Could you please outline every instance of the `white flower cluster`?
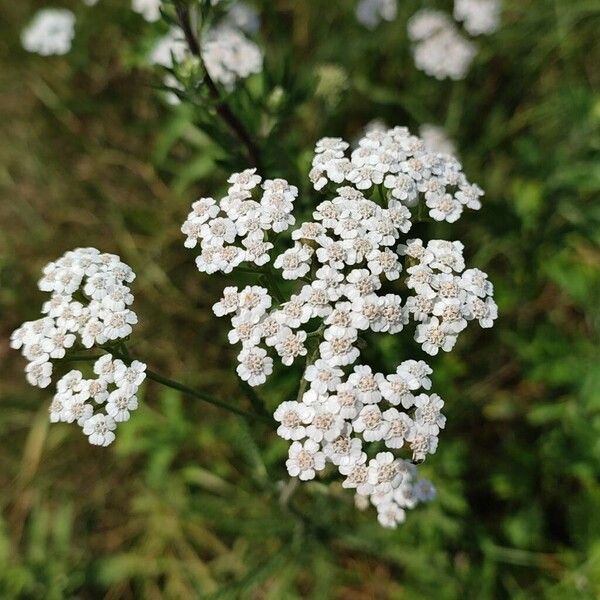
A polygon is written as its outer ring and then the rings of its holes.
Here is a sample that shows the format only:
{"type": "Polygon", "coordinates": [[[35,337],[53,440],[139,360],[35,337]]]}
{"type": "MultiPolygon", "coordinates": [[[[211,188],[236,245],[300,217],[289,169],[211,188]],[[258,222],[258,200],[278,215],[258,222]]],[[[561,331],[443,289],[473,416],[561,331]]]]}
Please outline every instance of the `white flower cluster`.
{"type": "MultiPolygon", "coordinates": [[[[210,78],[231,90],[238,79],[246,78],[261,71],[263,66],[263,54],[259,46],[245,35],[243,31],[252,32],[258,28],[259,22],[258,16],[249,8],[240,3],[234,5],[221,22],[204,33],[201,42],[202,58],[210,78]]],[[[155,46],[150,55],[151,62],[171,69],[190,55],[182,32],[177,28],[172,28],[155,46]]],[[[169,85],[177,85],[172,76],[167,76],[164,81],[169,85]]]]}
{"type": "Polygon", "coordinates": [[[134,299],[127,284],[134,280],[135,275],[131,268],[120,260],[117,255],[102,253],[94,248],[81,248],[65,253],[59,260],[49,263],[43,270],[43,275],[38,284],[40,290],[51,293],[51,297],[42,307],[43,318],[27,322],[12,333],[10,346],[19,350],[29,362],[25,369],[28,382],[42,389],[50,385],[53,368],[52,360],[64,358],[67,349],[73,347],[79,336],[79,343],[86,348],[125,338],[131,333],[133,324],[137,323],[137,315],[129,308],[134,299]]]}
{"type": "Polygon", "coordinates": [[[21,34],[21,43],[25,50],[45,56],[56,55],[63,55],[69,52],[74,37],[75,17],[73,13],[66,9],[55,9],[49,8],[38,11],[31,22],[21,34]]]}
{"type": "Polygon", "coordinates": [[[269,252],[273,247],[266,236],[269,231],[276,233],[283,232],[296,222],[292,212],[298,189],[282,179],[264,180],[256,174],[256,169],[250,169],[232,175],[228,180],[230,184],[227,195],[218,202],[211,198],[201,198],[192,204],[192,209],[181,229],[187,237],[184,245],[189,248],[194,248],[200,243],[201,253],[195,261],[200,272],[214,273],[218,271],[228,273],[243,262],[252,262],[260,267],[270,261],[269,252]],[[254,200],[251,192],[260,189],[260,199],[254,200]]]}
{"type": "MultiPolygon", "coordinates": [[[[457,159],[450,155],[431,152],[420,138],[411,135],[406,127],[396,127],[387,131],[376,130],[368,132],[358,143],[358,147],[352,151],[350,160],[344,155],[349,146],[346,142],[338,138],[324,138],[317,143],[316,152],[309,175],[315,189],[319,190],[329,183],[339,184],[345,181],[352,183],[358,190],[365,191],[378,186],[391,196],[389,208],[403,214],[405,218],[411,214],[402,207],[412,207],[418,204],[420,197],[424,197],[430,216],[437,221],[455,222],[461,215],[464,208],[480,209],[479,197],[484,194],[479,187],[468,182],[457,159]]],[[[406,233],[410,227],[410,220],[400,227],[401,233],[406,233]]],[[[388,238],[391,244],[396,236],[392,235],[388,238]]]]}
{"type": "Polygon", "coordinates": [[[472,35],[487,35],[493,33],[498,30],[500,24],[501,0],[454,0],[454,18],[458,21],[463,22],[465,29],[472,35]]]}
{"type": "Polygon", "coordinates": [[[313,212],[313,218],[291,233],[294,246],[282,252],[273,263],[285,280],[302,280],[301,288],[286,301],[275,307],[268,289],[256,286],[226,288],[222,299],[212,308],[217,316],[231,317],[230,343],[241,343],[237,372],[251,386],[263,384],[273,370],[273,354],[287,367],[303,355],[308,357],[298,400],[282,402],[275,412],[279,436],[291,441],[287,466],[290,474],[304,480],[311,479],[329,463],[335,465],[344,479],[342,485],[369,499],[378,511],[380,523],[393,527],[404,519],[404,510],[433,496],[430,482],[416,481],[413,466],[391,452],[404,446],[409,449],[413,461],[420,462],[437,449],[437,436],[445,424],[440,396],[418,391],[431,389],[430,368],[424,361],[404,360],[392,374],[375,373],[369,365],[359,364],[359,340],[366,332],[399,333],[412,318],[417,324],[415,338],[429,354],[450,350],[469,320],[478,320],[483,327],[490,327],[498,312],[491,297],[493,287],[482,270],[465,268],[462,243],[432,239],[425,247],[419,239],[398,243],[411,227],[411,207],[423,202],[434,219],[454,222],[464,207],[479,208],[482,191],[467,181],[456,158],[428,152],[420,139],[410,135],[406,129],[397,127],[388,131],[370,131],[359,142],[350,159],[343,156],[349,145],[341,139],[325,138],[317,143],[311,179],[318,190],[330,182],[339,184],[332,199],[321,202],[313,212]],[[407,272],[406,287],[415,293],[404,302],[398,294],[380,292],[384,283],[398,280],[403,269],[407,272]],[[366,442],[374,442],[387,448],[368,459],[366,442]]]}
{"type": "Polygon", "coordinates": [[[413,55],[417,68],[434,77],[441,80],[447,78],[459,80],[465,77],[476,54],[476,49],[475,45],[462,36],[451,19],[444,12],[428,9],[422,9],[412,16],[408,23],[408,34],[413,43],[413,55]]]}
{"type": "Polygon", "coordinates": [[[263,66],[263,54],[257,44],[244,35],[242,31],[228,24],[223,24],[210,29],[205,36],[202,43],[202,56],[210,77],[215,81],[220,83],[228,89],[232,89],[238,79],[244,79],[255,73],[261,73],[263,66]]]}
{"type": "Polygon", "coordinates": [[[54,423],[58,422],[77,423],[93,445],[108,446],[116,438],[114,433],[117,423],[129,420],[130,412],[138,408],[137,392],[146,377],[146,365],[138,361],[134,361],[128,366],[119,359],[114,360],[111,354],[105,354],[94,363],[93,373],[97,376],[87,379],[80,370],[71,370],[57,381],[57,390],[50,406],[50,421],[54,423]],[[104,406],[104,412],[98,410],[99,406],[104,406]]]}
{"type": "Polygon", "coordinates": [[[421,324],[417,326],[415,340],[422,345],[422,349],[430,355],[436,355],[440,349],[448,352],[454,347],[458,334],[467,327],[467,321],[476,320],[482,328],[490,328],[497,317],[497,307],[493,299],[493,286],[486,274],[478,269],[464,269],[463,244],[458,241],[432,240],[424,247],[421,239],[414,239],[399,247],[399,251],[417,263],[407,269],[408,276],[406,280],[407,287],[416,293],[408,298],[405,307],[413,319],[421,324]]]}
{"type": "Polygon", "coordinates": [[[356,9],[356,17],[359,23],[370,29],[374,29],[383,21],[393,21],[397,15],[397,0],[359,0],[356,9]]]}

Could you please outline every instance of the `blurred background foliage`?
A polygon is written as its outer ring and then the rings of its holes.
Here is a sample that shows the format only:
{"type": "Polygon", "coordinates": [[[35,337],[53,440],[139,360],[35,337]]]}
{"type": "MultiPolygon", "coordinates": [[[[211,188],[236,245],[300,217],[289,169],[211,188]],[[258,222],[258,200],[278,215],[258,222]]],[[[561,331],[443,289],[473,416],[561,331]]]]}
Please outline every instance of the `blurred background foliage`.
{"type": "MultiPolygon", "coordinates": [[[[251,3],[262,12],[260,40],[266,51],[266,71],[239,86],[228,100],[256,136],[268,175],[286,175],[303,189],[304,210],[317,202],[306,177],[314,141],[325,134],[355,138],[374,117],[416,130],[421,123],[443,124],[455,141],[469,178],[487,190],[483,210],[450,227],[437,225],[422,233],[464,240],[471,264],[490,272],[501,314],[494,330],[465,332],[454,353],[434,359],[434,387],[446,400],[449,425],[424,472],[439,488],[439,500],[409,514],[407,522],[393,532],[379,528],[372,513],[359,513],[341,486],[312,482],[293,490],[284,471],[285,444],[265,425],[252,426],[197,401],[148,384],[141,407],[108,450],[93,447],[72,427],[46,423],[50,394],[25,385],[21,356],[7,349],[10,331],[39,312],[42,296],[35,286],[41,266],[73,247],[89,244],[118,254],[136,270],[136,310],[140,318],[131,349],[157,369],[244,407],[247,402],[232,369],[234,352],[209,308],[227,281],[198,274],[178,229],[196,196],[218,194],[230,169],[243,167],[243,154],[207,106],[168,106],[157,90],[161,76],[145,67],[147,52],[167,26],[146,24],[124,1],[104,0],[90,9],[78,2],[0,1],[0,352],[0,597],[8,599],[234,598],[593,599],[600,597],[600,248],[600,5],[595,0],[504,0],[502,30],[477,42],[480,52],[465,82],[439,82],[414,69],[405,32],[406,20],[422,5],[451,9],[451,2],[400,1],[398,18],[370,33],[355,22],[352,1],[264,0],[251,3]],[[23,52],[18,34],[36,9],[49,4],[73,7],[78,16],[77,36],[70,56],[44,59],[23,52]]],[[[384,367],[416,353],[414,343],[387,338],[373,357],[384,367]]],[[[291,369],[264,393],[271,408],[292,393],[299,374],[291,369]]]]}

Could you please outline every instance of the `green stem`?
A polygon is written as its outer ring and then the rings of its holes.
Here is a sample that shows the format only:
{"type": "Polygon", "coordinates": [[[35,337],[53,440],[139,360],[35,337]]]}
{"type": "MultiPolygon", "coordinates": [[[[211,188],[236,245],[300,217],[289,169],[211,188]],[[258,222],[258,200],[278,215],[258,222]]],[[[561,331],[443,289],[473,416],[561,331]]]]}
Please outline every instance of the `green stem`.
{"type": "Polygon", "coordinates": [[[262,171],[261,159],[259,149],[246,127],[229,106],[222,98],[219,89],[210,76],[205,66],[202,54],[200,41],[197,36],[192,23],[189,6],[181,5],[176,7],[177,18],[180,26],[183,32],[190,51],[199,61],[202,67],[204,74],[204,81],[208,89],[210,95],[215,102],[215,107],[218,114],[245,147],[250,161],[255,168],[260,172],[262,171]]]}
{"type": "MultiPolygon", "coordinates": [[[[257,420],[272,423],[274,419],[263,409],[256,413],[249,412],[218,399],[209,394],[189,387],[177,381],[173,380],[151,370],[147,369],[146,374],[147,378],[167,387],[171,388],[215,406],[233,413],[246,419],[257,420]]],[[[98,360],[103,355],[73,355],[59,360],[63,362],[88,362],[98,360]]],[[[119,353],[112,349],[106,349],[107,352],[129,364],[135,359],[131,358],[127,350],[124,346],[124,353],[119,353]]]]}
{"type": "Polygon", "coordinates": [[[251,413],[215,398],[208,394],[191,388],[185,385],[161,375],[151,370],[146,370],[146,374],[148,378],[167,387],[177,390],[185,394],[196,398],[213,405],[248,419],[256,420],[257,419],[265,421],[272,422],[271,417],[261,414],[251,413]]]}

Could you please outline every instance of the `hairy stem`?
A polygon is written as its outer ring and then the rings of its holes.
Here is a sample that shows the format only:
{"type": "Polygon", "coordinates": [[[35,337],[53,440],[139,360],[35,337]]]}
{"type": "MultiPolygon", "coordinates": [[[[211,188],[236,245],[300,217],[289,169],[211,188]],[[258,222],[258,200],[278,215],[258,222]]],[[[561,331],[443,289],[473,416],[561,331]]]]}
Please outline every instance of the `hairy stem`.
{"type": "Polygon", "coordinates": [[[190,12],[188,7],[179,5],[176,9],[177,17],[190,51],[194,56],[198,58],[201,64],[205,75],[204,80],[211,96],[215,101],[216,110],[219,115],[244,145],[246,148],[252,166],[262,172],[260,153],[258,147],[247,129],[241,121],[222,98],[219,89],[208,73],[202,55],[200,42],[192,25],[190,12]]]}

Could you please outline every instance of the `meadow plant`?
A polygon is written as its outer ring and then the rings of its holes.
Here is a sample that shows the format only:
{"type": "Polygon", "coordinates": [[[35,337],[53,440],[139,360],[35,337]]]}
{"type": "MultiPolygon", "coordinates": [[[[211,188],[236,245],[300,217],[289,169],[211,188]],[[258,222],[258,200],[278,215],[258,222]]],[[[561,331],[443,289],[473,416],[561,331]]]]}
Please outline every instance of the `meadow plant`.
{"type": "MultiPolygon", "coordinates": [[[[454,223],[468,210],[479,210],[483,191],[467,178],[443,129],[425,125],[419,138],[404,127],[369,126],[353,148],[342,138],[326,137],[317,141],[308,178],[314,191],[301,193],[307,186],[272,176],[263,167],[259,148],[223,96],[240,81],[263,69],[263,52],[248,36],[257,30],[257,15],[243,5],[229,6],[204,28],[197,28],[186,3],[174,3],[171,28],[152,50],[150,61],[166,68],[165,82],[181,102],[192,102],[190,93],[203,83],[217,107],[216,112],[237,137],[251,164],[227,178],[227,192],[219,198],[202,197],[194,202],[181,230],[201,272],[231,279],[212,311],[230,321],[229,342],[240,346],[236,373],[249,389],[265,384],[298,361],[303,363],[297,394],[273,408],[250,413],[152,371],[130,355],[128,343],[137,322],[130,286],[136,275],[119,257],[90,247],[73,250],[45,267],[38,287],[51,295],[37,320],[25,323],[12,334],[11,343],[27,359],[26,376],[30,384],[48,388],[56,371],[61,372],[50,408],[50,421],[77,423],[93,445],[108,446],[115,438],[116,424],[127,420],[138,405],[137,391],[147,377],[244,417],[268,422],[289,445],[286,467],[290,476],[305,481],[337,472],[344,488],[355,490],[357,506],[374,505],[381,525],[394,528],[405,519],[405,511],[436,496],[432,483],[418,475],[417,465],[436,452],[440,431],[445,428],[444,401],[432,388],[433,368],[418,354],[400,357],[392,373],[377,372],[362,352],[382,336],[408,334],[429,357],[453,350],[459,335],[472,322],[489,329],[498,315],[492,285],[484,271],[466,266],[462,241],[422,238],[410,232],[423,221],[454,223]],[[89,363],[88,368],[67,370],[71,362],[89,363]],[[253,285],[242,284],[249,276],[257,279],[253,285]]],[[[469,42],[461,38],[450,18],[436,11],[421,11],[408,25],[418,67],[437,77],[463,78],[475,52],[469,42]]],[[[57,24],[34,23],[23,36],[25,48],[45,54],[67,52],[74,20],[63,13],[57,24]]],[[[472,33],[488,33],[494,14],[457,2],[456,14],[472,33]]],[[[395,17],[396,2],[360,2],[357,12],[367,27],[395,17]]],[[[134,2],[133,8],[151,22],[156,19],[156,2],[134,2]]],[[[203,2],[203,10],[209,15],[211,3],[203,2]]]]}

